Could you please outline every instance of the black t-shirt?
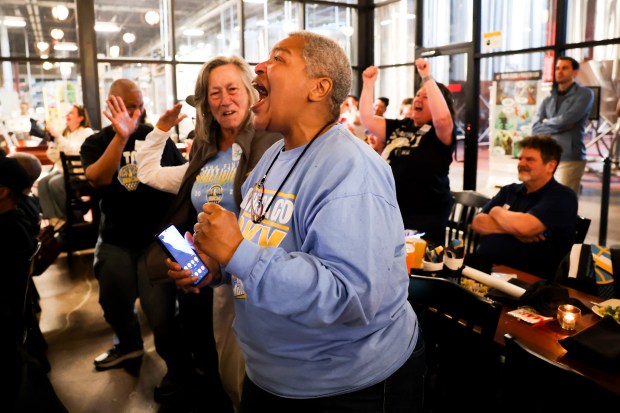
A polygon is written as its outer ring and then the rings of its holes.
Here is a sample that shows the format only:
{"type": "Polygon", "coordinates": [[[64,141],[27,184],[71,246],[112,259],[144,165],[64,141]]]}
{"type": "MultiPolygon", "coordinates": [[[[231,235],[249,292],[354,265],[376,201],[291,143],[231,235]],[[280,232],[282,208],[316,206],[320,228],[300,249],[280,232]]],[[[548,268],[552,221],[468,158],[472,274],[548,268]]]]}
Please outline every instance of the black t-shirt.
{"type": "MultiPolygon", "coordinates": [[[[154,240],[155,231],[174,198],[173,194],[162,192],[139,182],[137,175],[137,164],[135,163],[136,141],[143,141],[152,128],[145,125],[139,125],[138,129],[130,137],[124,149],[119,168],[110,185],[100,188],[102,221],[101,219],[100,233],[104,242],[137,251],[144,248],[154,240]]],[[[100,158],[116,134],[109,125],[98,133],[86,139],[81,148],[80,155],[85,169],[100,158]]],[[[180,165],[187,162],[172,141],[168,138],[162,157],[161,166],[167,166],[180,165]]]]}
{"type": "Polygon", "coordinates": [[[456,129],[453,130],[453,143],[449,146],[444,145],[438,138],[432,125],[427,124],[417,128],[409,117],[401,120],[391,119],[386,119],[386,147],[383,152],[390,151],[387,159],[392,169],[395,181],[397,197],[402,216],[421,214],[426,214],[441,210],[451,202],[451,197],[449,179],[449,169],[456,140],[456,129]]]}

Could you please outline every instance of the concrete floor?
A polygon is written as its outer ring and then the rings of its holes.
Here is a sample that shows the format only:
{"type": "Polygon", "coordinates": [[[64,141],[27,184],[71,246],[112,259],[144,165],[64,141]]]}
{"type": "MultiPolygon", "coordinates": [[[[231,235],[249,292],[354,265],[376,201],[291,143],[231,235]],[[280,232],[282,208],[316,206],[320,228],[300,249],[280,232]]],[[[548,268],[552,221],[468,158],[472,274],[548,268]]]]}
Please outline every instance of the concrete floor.
{"type": "MultiPolygon", "coordinates": [[[[152,336],[148,328],[143,329],[146,352],[141,364],[131,371],[120,369],[96,372],[93,367],[93,358],[111,347],[112,331],[104,320],[98,301],[98,285],[93,276],[92,265],[92,250],[76,254],[70,267],[64,254],[42,275],[35,279],[42,305],[41,327],[49,346],[48,355],[52,367],[50,379],[60,399],[71,413],[126,412],[149,412],[180,411],[173,406],[163,407],[153,401],[153,389],[160,381],[165,372],[165,366],[154,350],[152,336]]],[[[583,190],[580,197],[579,213],[593,220],[586,239],[586,243],[598,243],[599,233],[601,188],[600,177],[594,173],[588,173],[583,180],[583,190]]],[[[620,245],[620,227],[617,222],[620,215],[620,179],[614,176],[610,203],[607,245],[620,245]]],[[[451,168],[452,190],[462,189],[462,163],[454,162],[451,168]]],[[[478,182],[491,182],[489,171],[481,164],[478,182]]],[[[492,196],[498,189],[488,185],[480,185],[479,191],[492,196]]],[[[516,174],[507,173],[505,179],[512,179],[516,174]]]]}
{"type": "MultiPolygon", "coordinates": [[[[141,363],[127,370],[119,369],[97,372],[93,365],[93,359],[112,346],[112,331],[104,319],[98,300],[98,284],[92,272],[93,250],[74,254],[70,267],[64,254],[43,274],[34,280],[41,297],[42,311],[40,325],[48,344],[48,357],[52,368],[49,376],[58,396],[70,413],[139,412],[164,412],[153,399],[153,390],[165,373],[165,365],[155,351],[151,332],[147,327],[143,327],[146,353],[141,363]]],[[[139,311],[142,325],[146,326],[144,315],[139,311]]]]}

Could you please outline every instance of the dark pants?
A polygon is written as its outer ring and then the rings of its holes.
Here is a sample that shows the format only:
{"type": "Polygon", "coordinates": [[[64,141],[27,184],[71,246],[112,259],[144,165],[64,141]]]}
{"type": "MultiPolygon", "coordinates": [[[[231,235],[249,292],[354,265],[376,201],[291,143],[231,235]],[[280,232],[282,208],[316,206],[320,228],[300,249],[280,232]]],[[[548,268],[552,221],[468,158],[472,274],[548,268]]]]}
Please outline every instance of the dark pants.
{"type": "Polygon", "coordinates": [[[207,397],[196,396],[192,401],[193,411],[202,412],[232,413],[234,411],[232,402],[225,391],[220,378],[218,356],[213,330],[213,288],[205,287],[200,290],[200,294],[187,294],[182,291],[178,293],[179,311],[183,331],[194,359],[194,367],[200,372],[199,382],[195,383],[195,388],[206,389],[207,397]]]}
{"type": "Polygon", "coordinates": [[[132,352],[143,348],[143,341],[135,304],[138,297],[154,337],[155,348],[172,374],[182,374],[191,367],[191,355],[181,337],[179,323],[176,317],[176,286],[172,283],[151,284],[146,269],[142,251],[133,251],[106,243],[99,239],[95,250],[94,271],[99,283],[99,302],[104,312],[104,317],[115,332],[114,343],[121,352],[132,352]]]}
{"type": "Polygon", "coordinates": [[[241,404],[241,413],[260,413],[264,412],[279,413],[343,413],[347,412],[358,413],[414,413],[423,412],[425,379],[427,368],[425,361],[425,352],[423,340],[420,335],[415,350],[402,367],[385,380],[367,388],[352,392],[334,396],[309,399],[290,399],[277,396],[263,390],[256,385],[246,376],[244,383],[241,404]]]}

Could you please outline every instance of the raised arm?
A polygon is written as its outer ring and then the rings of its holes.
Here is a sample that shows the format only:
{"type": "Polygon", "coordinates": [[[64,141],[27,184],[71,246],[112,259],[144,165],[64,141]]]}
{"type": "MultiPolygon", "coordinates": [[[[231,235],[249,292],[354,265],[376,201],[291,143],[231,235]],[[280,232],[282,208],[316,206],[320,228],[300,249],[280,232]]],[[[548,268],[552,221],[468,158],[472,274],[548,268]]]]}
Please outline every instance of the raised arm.
{"type": "Polygon", "coordinates": [[[103,112],[106,117],[111,121],[116,134],[100,158],[85,169],[85,175],[91,185],[95,187],[107,186],[111,183],[115,173],[120,165],[121,157],[129,137],[134,133],[137,128],[139,118],[141,114],[141,110],[135,110],[131,118],[121,97],[111,95],[106,101],[106,103],[110,112],[103,112]]]}
{"type": "Polygon", "coordinates": [[[379,139],[385,142],[386,126],[385,118],[374,115],[373,105],[374,99],[374,86],[378,76],[378,68],[375,66],[370,66],[362,73],[363,84],[362,91],[360,96],[359,107],[360,120],[364,127],[379,139]]]}
{"type": "Polygon", "coordinates": [[[148,134],[142,146],[137,150],[136,159],[138,166],[138,177],[141,182],[157,189],[167,192],[177,194],[188,166],[188,162],[182,165],[163,167],[161,165],[161,160],[168,137],[172,128],[186,118],[186,115],[180,115],[182,104],[177,104],[172,108],[166,111],[159,119],[153,131],[148,134]]]}
{"type": "Polygon", "coordinates": [[[430,110],[432,118],[432,122],[436,132],[437,136],[441,142],[448,146],[452,144],[454,124],[451,113],[439,87],[431,75],[430,63],[422,58],[418,58],[415,62],[418,72],[422,79],[422,83],[426,90],[430,110]]]}

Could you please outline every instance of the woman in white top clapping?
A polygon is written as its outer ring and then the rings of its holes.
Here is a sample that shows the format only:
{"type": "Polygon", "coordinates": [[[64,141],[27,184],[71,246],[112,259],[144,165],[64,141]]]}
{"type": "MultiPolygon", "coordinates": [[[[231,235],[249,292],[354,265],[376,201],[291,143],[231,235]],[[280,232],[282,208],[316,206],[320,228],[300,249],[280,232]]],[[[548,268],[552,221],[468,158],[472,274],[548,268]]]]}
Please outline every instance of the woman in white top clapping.
{"type": "Polygon", "coordinates": [[[61,135],[56,134],[53,130],[49,132],[54,138],[47,151],[47,156],[54,164],[50,172],[37,183],[37,191],[42,212],[44,218],[50,220],[50,223],[58,227],[66,218],[65,200],[66,196],[64,184],[63,171],[60,156],[60,152],[64,152],[71,155],[79,155],[81,145],[87,137],[93,134],[87,114],[83,106],[74,104],[66,115],[66,127],[61,135]]]}

